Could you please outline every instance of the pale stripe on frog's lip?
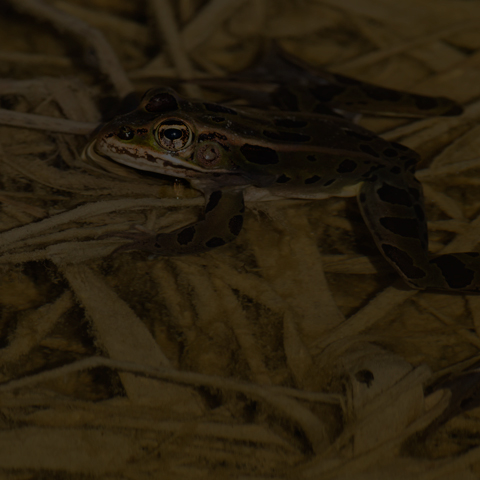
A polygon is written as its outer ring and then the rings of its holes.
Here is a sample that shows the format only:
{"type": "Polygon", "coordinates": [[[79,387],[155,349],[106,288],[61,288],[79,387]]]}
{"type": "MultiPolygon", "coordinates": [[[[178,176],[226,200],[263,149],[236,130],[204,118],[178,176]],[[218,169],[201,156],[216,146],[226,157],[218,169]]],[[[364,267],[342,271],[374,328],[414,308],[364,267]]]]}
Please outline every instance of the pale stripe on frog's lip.
{"type": "MultiPolygon", "coordinates": [[[[127,149],[123,144],[115,145],[110,138],[107,143],[100,138],[91,142],[84,151],[85,155],[94,161],[99,157],[125,165],[140,170],[159,173],[163,175],[185,178],[190,178],[193,170],[200,173],[212,174],[212,170],[208,170],[183,160],[177,156],[165,153],[162,154],[163,159],[149,154],[144,150],[142,153],[136,150],[132,154],[132,148],[127,149]]],[[[215,173],[224,173],[231,174],[231,171],[222,169],[215,169],[215,173]]]]}
{"type": "MultiPolygon", "coordinates": [[[[356,196],[361,186],[361,182],[357,184],[346,186],[339,191],[332,193],[316,192],[291,193],[287,196],[286,193],[276,195],[271,193],[268,188],[248,187],[245,190],[245,200],[248,202],[269,201],[285,199],[287,197],[299,199],[324,199],[332,196],[341,197],[352,197],[356,196]]],[[[124,165],[147,171],[154,171],[151,162],[145,165],[149,168],[141,168],[137,161],[133,160],[127,155],[124,156],[127,161],[113,159],[106,155],[99,154],[95,147],[98,140],[94,140],[85,147],[82,153],[82,159],[90,159],[98,164],[102,165],[107,162],[114,165],[118,163],[124,165]]],[[[186,177],[186,174],[182,175],[177,169],[160,165],[159,162],[158,167],[159,173],[167,172],[173,173],[175,177],[186,177]]],[[[187,168],[194,169],[193,165],[187,163],[187,168]]],[[[216,170],[217,172],[228,173],[233,173],[223,170],[216,170]]],[[[198,168],[199,172],[212,173],[198,168]]]]}

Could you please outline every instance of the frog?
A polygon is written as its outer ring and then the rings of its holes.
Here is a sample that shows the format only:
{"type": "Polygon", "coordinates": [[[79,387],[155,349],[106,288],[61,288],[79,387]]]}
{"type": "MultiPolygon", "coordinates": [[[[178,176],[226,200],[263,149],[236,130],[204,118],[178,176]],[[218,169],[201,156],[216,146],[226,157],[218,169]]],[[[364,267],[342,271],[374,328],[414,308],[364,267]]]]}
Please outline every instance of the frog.
{"type": "MultiPolygon", "coordinates": [[[[443,97],[431,97],[384,88],[330,72],[314,73],[294,64],[294,75],[285,75],[286,81],[271,88],[257,88],[256,98],[274,105],[270,108],[228,104],[185,98],[169,87],[152,88],[146,92],[136,109],[115,117],[100,128],[84,150],[84,157],[94,161],[107,159],[131,168],[187,181],[191,187],[204,195],[205,205],[202,216],[195,222],[170,232],[119,232],[117,236],[132,240],[118,250],[143,250],[155,255],[166,256],[201,253],[224,245],[236,239],[242,230],[246,198],[262,200],[289,198],[318,200],[330,197],[357,197],[360,212],[381,254],[410,287],[421,290],[426,288],[451,292],[480,293],[480,253],[467,252],[430,256],[428,249],[428,235],[422,186],[414,174],[420,155],[404,145],[389,141],[354,122],[348,112],[398,113],[411,116],[459,115],[463,109],[453,101],[443,97]]],[[[263,75],[271,75],[272,69],[267,68],[263,75]]],[[[274,78],[268,77],[264,82],[272,84],[274,78]]]]}

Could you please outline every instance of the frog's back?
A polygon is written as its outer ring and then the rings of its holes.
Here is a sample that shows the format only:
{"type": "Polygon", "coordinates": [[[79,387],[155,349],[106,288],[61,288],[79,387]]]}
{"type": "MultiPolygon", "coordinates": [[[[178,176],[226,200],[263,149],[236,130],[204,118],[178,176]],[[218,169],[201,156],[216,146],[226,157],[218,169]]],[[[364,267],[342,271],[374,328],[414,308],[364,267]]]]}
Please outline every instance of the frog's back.
{"type": "Polygon", "coordinates": [[[414,171],[419,155],[405,146],[388,141],[340,117],[296,112],[263,111],[255,112],[210,103],[184,100],[181,105],[182,112],[191,117],[197,131],[197,142],[214,141],[229,153],[232,163],[231,169],[251,177],[253,185],[274,187],[279,195],[289,195],[302,188],[301,197],[310,196],[316,192],[323,192],[328,196],[337,194],[344,195],[345,187],[363,182],[380,168],[390,168],[400,177],[407,171],[414,171]]]}

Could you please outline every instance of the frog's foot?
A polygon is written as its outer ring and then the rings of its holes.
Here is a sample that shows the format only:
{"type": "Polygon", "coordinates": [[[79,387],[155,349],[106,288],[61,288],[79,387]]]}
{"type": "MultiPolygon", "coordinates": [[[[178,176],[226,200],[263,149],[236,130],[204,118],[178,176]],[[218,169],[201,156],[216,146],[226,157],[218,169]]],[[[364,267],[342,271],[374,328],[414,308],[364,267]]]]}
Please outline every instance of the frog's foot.
{"type": "Polygon", "coordinates": [[[143,250],[158,255],[175,255],[199,253],[224,245],[237,237],[241,230],[243,222],[244,205],[242,188],[220,191],[215,191],[206,196],[206,205],[203,219],[168,233],[160,233],[156,234],[140,227],[136,227],[137,231],[128,231],[115,233],[107,235],[133,240],[132,242],[118,247],[114,253],[132,250],[143,250]]]}

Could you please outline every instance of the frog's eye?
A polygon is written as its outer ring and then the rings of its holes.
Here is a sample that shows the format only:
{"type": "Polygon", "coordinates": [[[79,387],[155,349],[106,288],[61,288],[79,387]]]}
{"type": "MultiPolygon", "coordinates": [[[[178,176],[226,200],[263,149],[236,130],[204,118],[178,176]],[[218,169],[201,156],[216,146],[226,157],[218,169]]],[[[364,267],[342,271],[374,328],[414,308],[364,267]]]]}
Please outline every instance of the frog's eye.
{"type": "Polygon", "coordinates": [[[178,151],[187,147],[192,143],[193,137],[193,133],[190,127],[182,121],[178,119],[168,119],[170,120],[165,120],[158,125],[156,131],[156,139],[160,146],[170,151],[178,151]]]}

